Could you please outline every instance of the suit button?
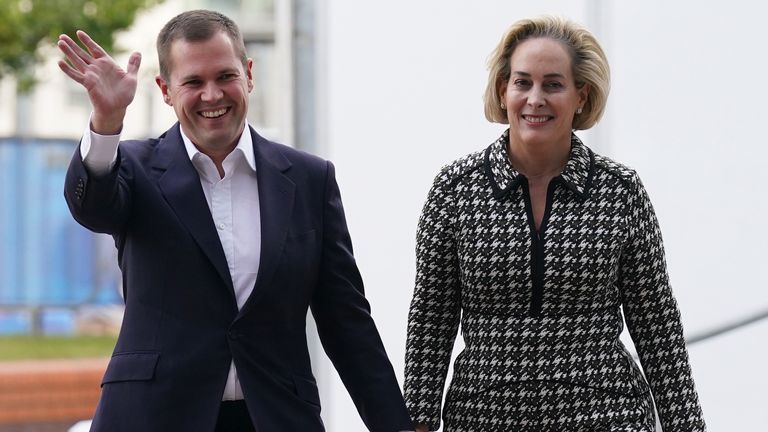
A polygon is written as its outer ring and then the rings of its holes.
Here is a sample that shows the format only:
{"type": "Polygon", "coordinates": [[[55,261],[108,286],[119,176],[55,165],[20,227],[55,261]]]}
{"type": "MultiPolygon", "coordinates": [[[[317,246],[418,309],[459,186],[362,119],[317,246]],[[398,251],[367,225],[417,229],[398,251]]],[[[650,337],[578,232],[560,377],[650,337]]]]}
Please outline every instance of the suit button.
{"type": "Polygon", "coordinates": [[[231,340],[237,340],[240,336],[240,334],[236,332],[232,331],[229,331],[228,334],[228,338],[231,340]]]}

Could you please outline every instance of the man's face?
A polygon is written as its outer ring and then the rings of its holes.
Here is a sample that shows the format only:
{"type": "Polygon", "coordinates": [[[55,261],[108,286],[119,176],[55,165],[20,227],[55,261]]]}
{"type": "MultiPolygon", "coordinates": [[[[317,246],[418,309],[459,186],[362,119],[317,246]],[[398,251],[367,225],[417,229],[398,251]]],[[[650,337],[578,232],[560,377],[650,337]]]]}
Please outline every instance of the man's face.
{"type": "Polygon", "coordinates": [[[236,54],[233,42],[225,32],[219,32],[206,41],[191,42],[181,39],[172,42],[169,61],[169,80],[165,81],[161,76],[156,77],[156,81],[162,92],[165,102],[173,108],[184,132],[200,151],[212,157],[217,156],[221,159],[234,149],[243,130],[248,107],[248,95],[253,88],[252,77],[252,60],[248,59],[245,71],[241,60],[236,54]]]}

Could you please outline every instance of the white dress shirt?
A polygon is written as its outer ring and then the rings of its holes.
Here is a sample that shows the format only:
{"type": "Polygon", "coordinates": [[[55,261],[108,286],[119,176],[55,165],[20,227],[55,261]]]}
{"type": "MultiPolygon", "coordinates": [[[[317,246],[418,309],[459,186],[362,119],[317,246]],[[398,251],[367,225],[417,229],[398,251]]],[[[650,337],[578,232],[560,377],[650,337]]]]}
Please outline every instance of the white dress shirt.
{"type": "MultiPolygon", "coordinates": [[[[259,267],[261,239],[260,208],[252,138],[247,123],[236,147],[222,162],[225,175],[221,178],[213,161],[206,155],[199,151],[181,129],[181,134],[188,155],[199,176],[202,188],[226,257],[235,292],[238,309],[242,308],[254,287],[259,267]]],[[[96,174],[108,172],[115,163],[120,135],[98,135],[88,128],[81,142],[81,155],[88,170],[96,174]]],[[[238,380],[235,365],[232,361],[222,400],[234,400],[243,399],[243,393],[238,380]]]]}

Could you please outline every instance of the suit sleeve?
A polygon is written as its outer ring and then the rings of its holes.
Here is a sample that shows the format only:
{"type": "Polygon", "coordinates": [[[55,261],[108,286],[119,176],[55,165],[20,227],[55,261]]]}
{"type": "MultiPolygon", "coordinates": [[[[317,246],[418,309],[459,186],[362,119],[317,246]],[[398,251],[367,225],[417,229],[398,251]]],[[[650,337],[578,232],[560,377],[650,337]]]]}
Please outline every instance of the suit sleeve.
{"type": "Polygon", "coordinates": [[[414,423],[427,425],[431,431],[440,428],[440,409],[447,371],[460,319],[460,283],[458,275],[458,257],[452,221],[454,212],[451,194],[447,189],[448,181],[444,172],[436,178],[422,211],[417,229],[416,252],[416,282],[409,315],[405,365],[405,399],[414,423]]]}
{"type": "Polygon", "coordinates": [[[621,255],[619,284],[622,294],[625,317],[630,334],[636,347],[647,379],[650,385],[664,432],[683,431],[687,432],[702,431],[706,429],[693,379],[684,338],[680,312],[669,283],[661,234],[656,216],[648,196],[639,178],[635,177],[629,209],[628,222],[630,233],[629,241],[621,255]]]}
{"type": "Polygon", "coordinates": [[[364,295],[363,283],[355,261],[333,165],[328,161],[324,192],[323,232],[322,239],[322,257],[318,287],[313,296],[311,308],[323,347],[339,374],[355,404],[362,419],[370,431],[381,432],[393,432],[413,430],[395,374],[370,313],[370,306],[364,295]]]}
{"type": "Polygon", "coordinates": [[[115,162],[110,169],[103,173],[98,174],[90,171],[86,166],[81,155],[80,145],[74,152],[65,177],[64,196],[72,215],[77,222],[94,232],[113,234],[119,233],[128,219],[129,210],[131,206],[131,197],[129,185],[131,176],[125,166],[121,163],[120,150],[118,150],[115,162]]]}

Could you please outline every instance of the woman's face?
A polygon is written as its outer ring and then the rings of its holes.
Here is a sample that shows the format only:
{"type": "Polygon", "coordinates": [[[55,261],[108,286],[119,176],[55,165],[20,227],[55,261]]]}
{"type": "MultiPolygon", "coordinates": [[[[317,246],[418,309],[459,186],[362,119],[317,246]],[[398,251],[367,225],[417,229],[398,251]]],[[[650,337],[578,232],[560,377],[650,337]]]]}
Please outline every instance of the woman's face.
{"type": "Polygon", "coordinates": [[[508,120],[510,127],[510,140],[513,144],[536,145],[569,144],[573,121],[577,109],[583,106],[589,90],[588,85],[583,85],[581,89],[577,88],[573,76],[570,56],[561,42],[546,38],[537,38],[524,41],[517,46],[510,59],[510,79],[501,90],[501,99],[506,106],[508,120]]]}

